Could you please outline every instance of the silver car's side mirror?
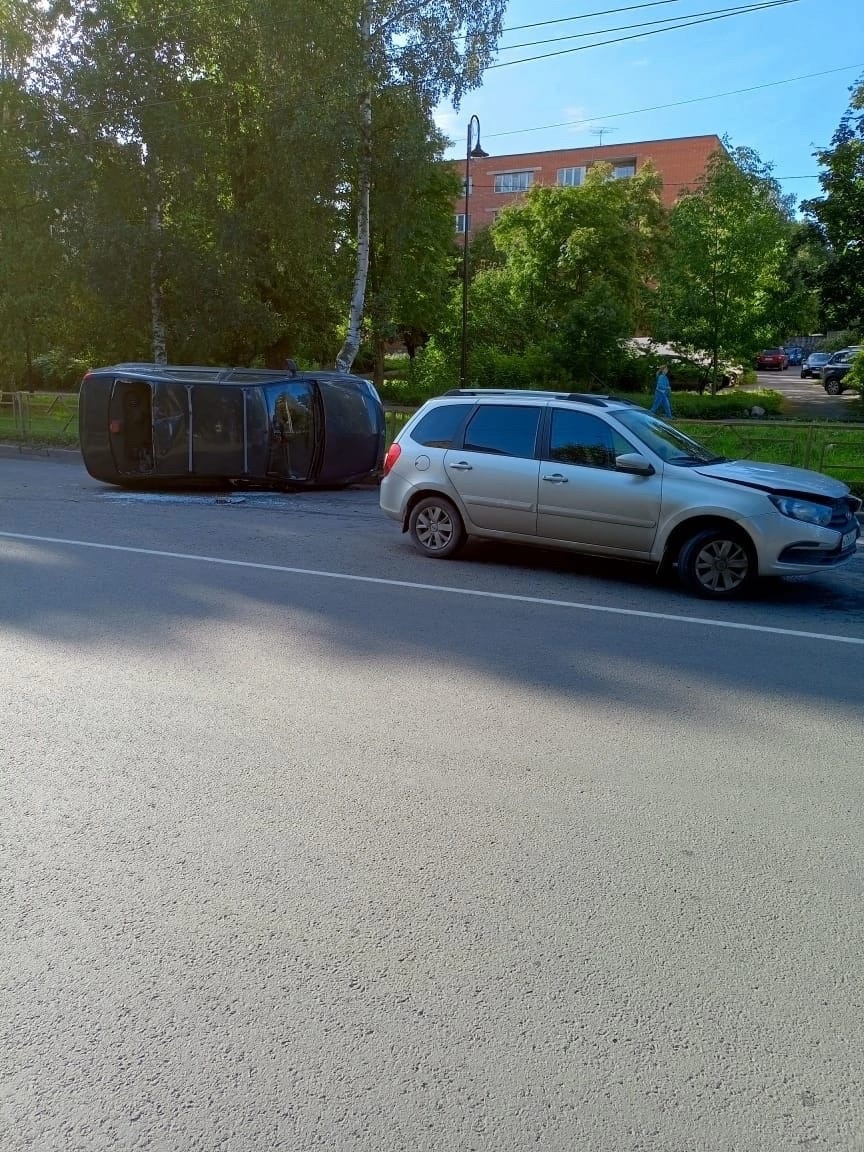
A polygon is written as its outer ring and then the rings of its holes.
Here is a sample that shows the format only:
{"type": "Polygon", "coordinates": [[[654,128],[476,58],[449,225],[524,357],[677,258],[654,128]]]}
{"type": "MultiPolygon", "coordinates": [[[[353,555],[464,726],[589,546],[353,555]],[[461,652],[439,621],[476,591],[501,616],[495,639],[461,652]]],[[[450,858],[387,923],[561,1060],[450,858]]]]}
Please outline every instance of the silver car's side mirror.
{"type": "Polygon", "coordinates": [[[655,470],[652,464],[644,457],[638,453],[626,453],[616,457],[616,470],[628,474],[639,476],[650,476],[654,474],[655,470]]]}

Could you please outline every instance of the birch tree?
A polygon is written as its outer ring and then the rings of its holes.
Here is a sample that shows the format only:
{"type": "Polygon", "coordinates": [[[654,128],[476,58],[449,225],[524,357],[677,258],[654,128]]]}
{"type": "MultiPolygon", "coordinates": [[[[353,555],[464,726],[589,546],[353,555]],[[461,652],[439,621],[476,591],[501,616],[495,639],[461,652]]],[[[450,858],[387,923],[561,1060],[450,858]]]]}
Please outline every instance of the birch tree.
{"type": "Polygon", "coordinates": [[[355,266],[346,336],[335,362],[338,371],[349,372],[360,345],[370,254],[370,200],[375,131],[374,113],[376,94],[393,85],[409,85],[427,110],[448,96],[458,108],[465,92],[480,85],[484,70],[491,61],[501,33],[506,0],[428,0],[422,4],[406,0],[361,0],[356,16],[360,85],[357,92],[359,144],[354,193],[357,220],[355,266]]]}

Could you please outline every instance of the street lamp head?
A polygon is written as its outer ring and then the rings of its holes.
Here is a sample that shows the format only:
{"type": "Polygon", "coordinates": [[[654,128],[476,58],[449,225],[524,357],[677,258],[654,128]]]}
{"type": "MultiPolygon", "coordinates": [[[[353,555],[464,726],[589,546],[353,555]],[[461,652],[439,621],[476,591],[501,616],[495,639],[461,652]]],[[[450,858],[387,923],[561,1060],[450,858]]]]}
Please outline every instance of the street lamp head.
{"type": "Polygon", "coordinates": [[[482,149],[479,141],[473,148],[470,153],[471,159],[485,158],[489,156],[489,153],[482,149]]]}

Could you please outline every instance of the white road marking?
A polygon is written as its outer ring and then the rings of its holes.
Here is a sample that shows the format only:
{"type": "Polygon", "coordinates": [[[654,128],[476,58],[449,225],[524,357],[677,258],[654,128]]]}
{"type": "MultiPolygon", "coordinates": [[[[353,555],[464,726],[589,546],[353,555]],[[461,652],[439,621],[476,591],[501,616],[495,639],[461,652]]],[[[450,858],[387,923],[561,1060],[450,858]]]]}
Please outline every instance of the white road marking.
{"type": "Polygon", "coordinates": [[[854,637],[672,614],[508,593],[504,593],[313,569],[135,547],[0,531],[0,537],[5,539],[106,551],[239,568],[421,591],[590,612],[722,629],[742,631],[830,642],[864,647],[864,637],[854,637]]]}

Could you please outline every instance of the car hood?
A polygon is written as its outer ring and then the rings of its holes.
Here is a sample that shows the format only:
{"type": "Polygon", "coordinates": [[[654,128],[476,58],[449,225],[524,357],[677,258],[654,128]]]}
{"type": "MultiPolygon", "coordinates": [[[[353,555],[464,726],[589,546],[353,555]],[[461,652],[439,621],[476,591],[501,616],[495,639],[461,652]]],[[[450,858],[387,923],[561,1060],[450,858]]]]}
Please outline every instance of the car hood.
{"type": "Polygon", "coordinates": [[[840,481],[813,471],[792,467],[749,461],[731,461],[723,463],[704,465],[695,469],[699,474],[713,478],[774,493],[792,493],[838,499],[848,495],[848,487],[840,481]]]}

